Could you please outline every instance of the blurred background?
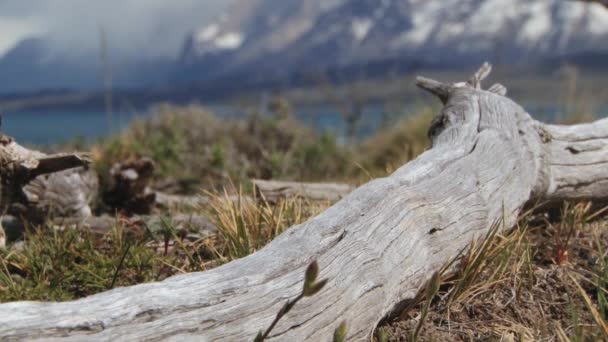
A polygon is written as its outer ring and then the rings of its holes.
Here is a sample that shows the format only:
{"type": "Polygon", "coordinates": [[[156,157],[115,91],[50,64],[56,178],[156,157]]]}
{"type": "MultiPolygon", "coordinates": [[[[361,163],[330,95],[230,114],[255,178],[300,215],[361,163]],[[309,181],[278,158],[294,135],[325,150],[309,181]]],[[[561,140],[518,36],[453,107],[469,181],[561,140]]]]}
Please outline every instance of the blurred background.
{"type": "Polygon", "coordinates": [[[66,0],[4,0],[0,2],[0,111],[4,116],[3,131],[27,145],[50,145],[76,141],[90,143],[118,134],[135,120],[153,117],[160,105],[199,106],[219,119],[289,114],[316,132],[331,132],[339,143],[362,139],[428,107],[436,111],[437,102],[414,88],[413,78],[419,74],[450,81],[463,80],[485,59],[495,64],[494,78],[507,86],[511,97],[526,107],[534,117],[549,121],[608,116],[608,9],[603,1],[535,0],[120,0],[92,1],[66,0]]]}
{"type": "MultiPolygon", "coordinates": [[[[23,197],[14,190],[2,200],[28,198],[0,216],[0,302],[19,300],[63,301],[82,297],[117,287],[162,280],[175,274],[207,270],[256,251],[286,229],[317,215],[360,184],[388,175],[429,148],[428,127],[441,108],[438,100],[415,87],[417,74],[448,82],[466,81],[485,60],[495,65],[486,87],[498,81],[508,87],[508,94],[538,120],[571,124],[608,116],[608,0],[14,0],[0,0],[0,95],[1,131],[24,145],[46,152],[91,151],[92,166],[36,178],[25,187],[23,197]]],[[[396,304],[395,319],[385,319],[376,332],[389,331],[393,341],[608,341],[608,233],[604,208],[596,212],[591,203],[572,203],[548,212],[526,211],[513,232],[503,234],[495,224],[485,241],[460,252],[453,278],[443,274],[414,300],[396,304]]],[[[446,216],[433,209],[460,199],[447,195],[447,200],[424,209],[430,216],[416,223],[442,222],[446,216]]],[[[414,200],[423,198],[403,185],[405,177],[384,183],[414,200]]],[[[408,215],[398,207],[406,201],[391,195],[375,207],[389,203],[400,216],[408,215]]],[[[370,203],[371,230],[385,229],[370,203]]],[[[339,227],[350,225],[354,205],[345,215],[349,218],[339,227]]],[[[485,215],[483,207],[465,214],[485,215]]],[[[479,196],[462,203],[485,201],[479,196]]],[[[406,219],[398,226],[407,234],[406,219]]],[[[424,243],[414,234],[412,244],[424,243]]]]}

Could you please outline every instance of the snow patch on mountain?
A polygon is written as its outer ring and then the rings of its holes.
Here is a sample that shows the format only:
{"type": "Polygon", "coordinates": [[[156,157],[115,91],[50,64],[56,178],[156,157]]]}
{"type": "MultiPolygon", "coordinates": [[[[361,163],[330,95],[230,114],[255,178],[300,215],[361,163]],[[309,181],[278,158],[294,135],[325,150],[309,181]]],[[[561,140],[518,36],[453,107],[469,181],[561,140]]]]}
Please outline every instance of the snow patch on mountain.
{"type": "Polygon", "coordinates": [[[352,22],[352,32],[356,40],[360,41],[365,39],[373,25],[373,21],[371,19],[367,18],[355,18],[352,22]]]}
{"type": "Polygon", "coordinates": [[[230,32],[217,37],[214,42],[215,46],[219,49],[235,49],[239,48],[242,44],[244,40],[244,36],[239,33],[230,32]]]}
{"type": "Polygon", "coordinates": [[[207,27],[206,27],[195,33],[196,40],[199,44],[203,44],[213,40],[217,35],[219,33],[219,29],[218,25],[214,24],[211,25],[207,27]]]}

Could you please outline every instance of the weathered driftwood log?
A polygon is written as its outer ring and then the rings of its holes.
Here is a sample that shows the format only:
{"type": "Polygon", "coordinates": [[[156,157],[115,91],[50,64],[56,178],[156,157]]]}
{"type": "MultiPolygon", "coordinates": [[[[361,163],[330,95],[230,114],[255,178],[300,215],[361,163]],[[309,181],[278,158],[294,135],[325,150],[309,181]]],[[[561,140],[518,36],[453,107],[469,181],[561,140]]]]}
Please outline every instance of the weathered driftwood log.
{"type": "MultiPolygon", "coordinates": [[[[62,193],[59,203],[61,211],[79,214],[90,214],[89,202],[90,198],[88,188],[80,188],[83,184],[94,186],[95,182],[82,181],[84,174],[82,170],[77,170],[73,168],[89,165],[90,161],[86,154],[63,154],[47,155],[43,153],[25,148],[17,143],[11,138],[0,133],[0,177],[1,181],[0,194],[0,212],[29,217],[41,215],[49,211],[49,204],[57,193],[62,193]]],[[[0,247],[4,246],[4,232],[0,226],[0,247]]]]}
{"type": "Polygon", "coordinates": [[[282,198],[287,198],[297,196],[313,200],[321,200],[336,201],[341,199],[354,190],[353,186],[347,184],[329,183],[308,183],[284,181],[279,181],[253,180],[252,182],[258,194],[261,197],[269,201],[275,201],[282,198]]]}
{"type": "Polygon", "coordinates": [[[63,154],[47,155],[43,153],[25,148],[18,144],[11,138],[5,135],[0,134],[0,177],[2,177],[2,184],[0,205],[5,210],[15,203],[22,203],[26,201],[23,191],[25,185],[39,176],[46,175],[65,170],[87,165],[91,162],[86,154],[63,154]]]}
{"type": "Polygon", "coordinates": [[[28,205],[31,209],[26,217],[31,220],[33,215],[41,219],[58,216],[63,217],[71,217],[82,218],[91,216],[92,212],[90,206],[97,197],[99,186],[97,174],[93,170],[83,167],[79,167],[50,174],[38,176],[23,187],[23,190],[27,200],[28,205]]]}
{"type": "Polygon", "coordinates": [[[158,191],[147,190],[150,193],[154,193],[155,197],[155,204],[160,207],[165,208],[199,208],[204,207],[209,204],[210,199],[206,196],[200,195],[183,195],[169,194],[158,191]]]}
{"type": "Polygon", "coordinates": [[[122,288],[68,303],[12,303],[0,305],[0,336],[7,340],[27,340],[44,339],[77,341],[158,340],[186,341],[248,341],[269,325],[284,302],[301,292],[305,267],[316,258],[321,268],[320,277],[330,279],[324,289],[314,296],[301,301],[277,325],[270,336],[273,341],[329,341],[336,327],[345,319],[348,323],[348,340],[367,341],[379,320],[415,295],[432,274],[474,240],[484,236],[495,222],[503,222],[508,227],[514,224],[522,207],[531,200],[606,199],[608,192],[608,119],[589,124],[572,126],[545,125],[531,118],[523,108],[504,96],[505,88],[497,85],[484,92],[479,85],[490,69],[485,66],[468,83],[447,84],[420,78],[417,85],[436,94],[446,104],[430,128],[432,148],[388,177],[372,181],[360,187],[320,215],[288,230],[264,248],[250,256],[206,272],[177,276],[162,282],[122,288]]]}
{"type": "MultiPolygon", "coordinates": [[[[296,196],[315,201],[336,201],[342,198],[352,191],[354,187],[348,184],[330,183],[306,183],[286,181],[282,181],[252,180],[258,199],[263,199],[271,202],[275,202],[281,199],[294,197],[296,196]]],[[[211,200],[209,196],[201,195],[182,195],[168,194],[158,191],[148,189],[146,193],[154,195],[156,205],[163,208],[201,208],[207,206],[211,200]]],[[[254,199],[248,196],[230,195],[229,198],[234,201],[253,201],[254,199]]]]}

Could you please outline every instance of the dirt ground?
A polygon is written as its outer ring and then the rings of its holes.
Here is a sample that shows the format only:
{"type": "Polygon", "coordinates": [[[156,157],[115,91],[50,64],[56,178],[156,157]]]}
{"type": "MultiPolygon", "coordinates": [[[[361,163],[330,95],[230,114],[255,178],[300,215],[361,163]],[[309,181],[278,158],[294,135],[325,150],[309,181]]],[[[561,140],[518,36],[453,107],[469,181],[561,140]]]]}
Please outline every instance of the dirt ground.
{"type": "MultiPolygon", "coordinates": [[[[445,280],[431,302],[428,313],[416,334],[426,301],[422,300],[415,308],[407,310],[380,326],[377,340],[394,341],[594,341],[605,339],[600,326],[594,319],[593,312],[585,301],[582,289],[591,301],[594,308],[599,308],[600,321],[605,322],[605,302],[597,303],[601,292],[605,292],[606,269],[604,264],[608,245],[608,221],[604,219],[590,223],[565,218],[555,223],[543,222],[532,222],[526,232],[517,231],[510,234],[511,242],[490,249],[478,271],[477,277],[457,298],[453,296],[459,281],[466,277],[466,270],[445,280]],[[505,271],[500,277],[495,275],[502,266],[507,266],[505,271]],[[508,255],[509,262],[499,261],[508,255]]],[[[498,236],[495,245],[509,239],[498,236]]]]}

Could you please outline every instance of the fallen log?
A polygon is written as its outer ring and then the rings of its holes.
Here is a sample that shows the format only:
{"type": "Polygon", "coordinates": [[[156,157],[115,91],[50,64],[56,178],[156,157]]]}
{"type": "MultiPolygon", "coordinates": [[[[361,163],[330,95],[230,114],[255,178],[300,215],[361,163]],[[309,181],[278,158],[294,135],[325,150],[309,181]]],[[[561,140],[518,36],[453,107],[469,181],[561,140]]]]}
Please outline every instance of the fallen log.
{"type": "Polygon", "coordinates": [[[251,180],[259,197],[260,197],[272,202],[284,198],[290,198],[296,196],[316,201],[338,201],[354,190],[353,186],[347,184],[331,183],[308,183],[284,181],[277,181],[257,180],[251,180]]]}
{"type": "Polygon", "coordinates": [[[192,209],[196,209],[204,207],[209,204],[210,199],[206,196],[200,195],[184,195],[168,194],[163,192],[157,191],[148,190],[148,193],[153,193],[155,196],[155,204],[160,207],[167,209],[180,208],[192,209]]]}
{"type": "MultiPolygon", "coordinates": [[[[47,155],[41,152],[28,149],[18,144],[10,137],[0,133],[0,212],[34,219],[48,214],[51,209],[50,203],[60,204],[54,207],[60,211],[76,215],[90,215],[91,211],[89,205],[91,199],[89,194],[96,191],[96,180],[91,180],[85,175],[86,171],[78,167],[86,166],[91,162],[87,154],[77,153],[70,154],[66,153],[47,155]],[[55,196],[60,192],[61,196],[55,196]]],[[[0,248],[4,246],[4,231],[0,226],[0,248]]]]}
{"type": "Polygon", "coordinates": [[[84,218],[92,215],[92,211],[90,206],[97,198],[99,186],[97,175],[94,171],[88,168],[81,167],[74,169],[70,169],[46,175],[38,176],[23,187],[23,191],[26,197],[28,210],[27,214],[22,216],[26,218],[31,222],[40,223],[49,217],[67,217],[84,218]]]}
{"type": "Polygon", "coordinates": [[[388,177],[374,180],[360,187],[320,215],[283,233],[263,249],[247,257],[206,272],[176,276],[161,282],[117,289],[76,301],[64,303],[19,302],[0,305],[0,334],[5,340],[144,341],[243,341],[252,340],[258,332],[268,327],[283,304],[301,293],[305,267],[316,258],[321,269],[319,277],[330,279],[319,293],[300,302],[276,325],[268,339],[276,341],[328,341],[341,322],[348,321],[347,341],[367,341],[380,320],[414,297],[433,274],[474,240],[483,237],[497,221],[504,227],[513,226],[522,208],[532,200],[607,199],[608,192],[608,118],[589,124],[571,126],[545,125],[531,118],[523,108],[505,96],[506,88],[496,85],[486,91],[481,89],[480,82],[490,71],[486,65],[466,83],[447,84],[423,78],[418,79],[418,85],[438,96],[445,106],[433,122],[429,132],[432,148],[388,177]]]}

